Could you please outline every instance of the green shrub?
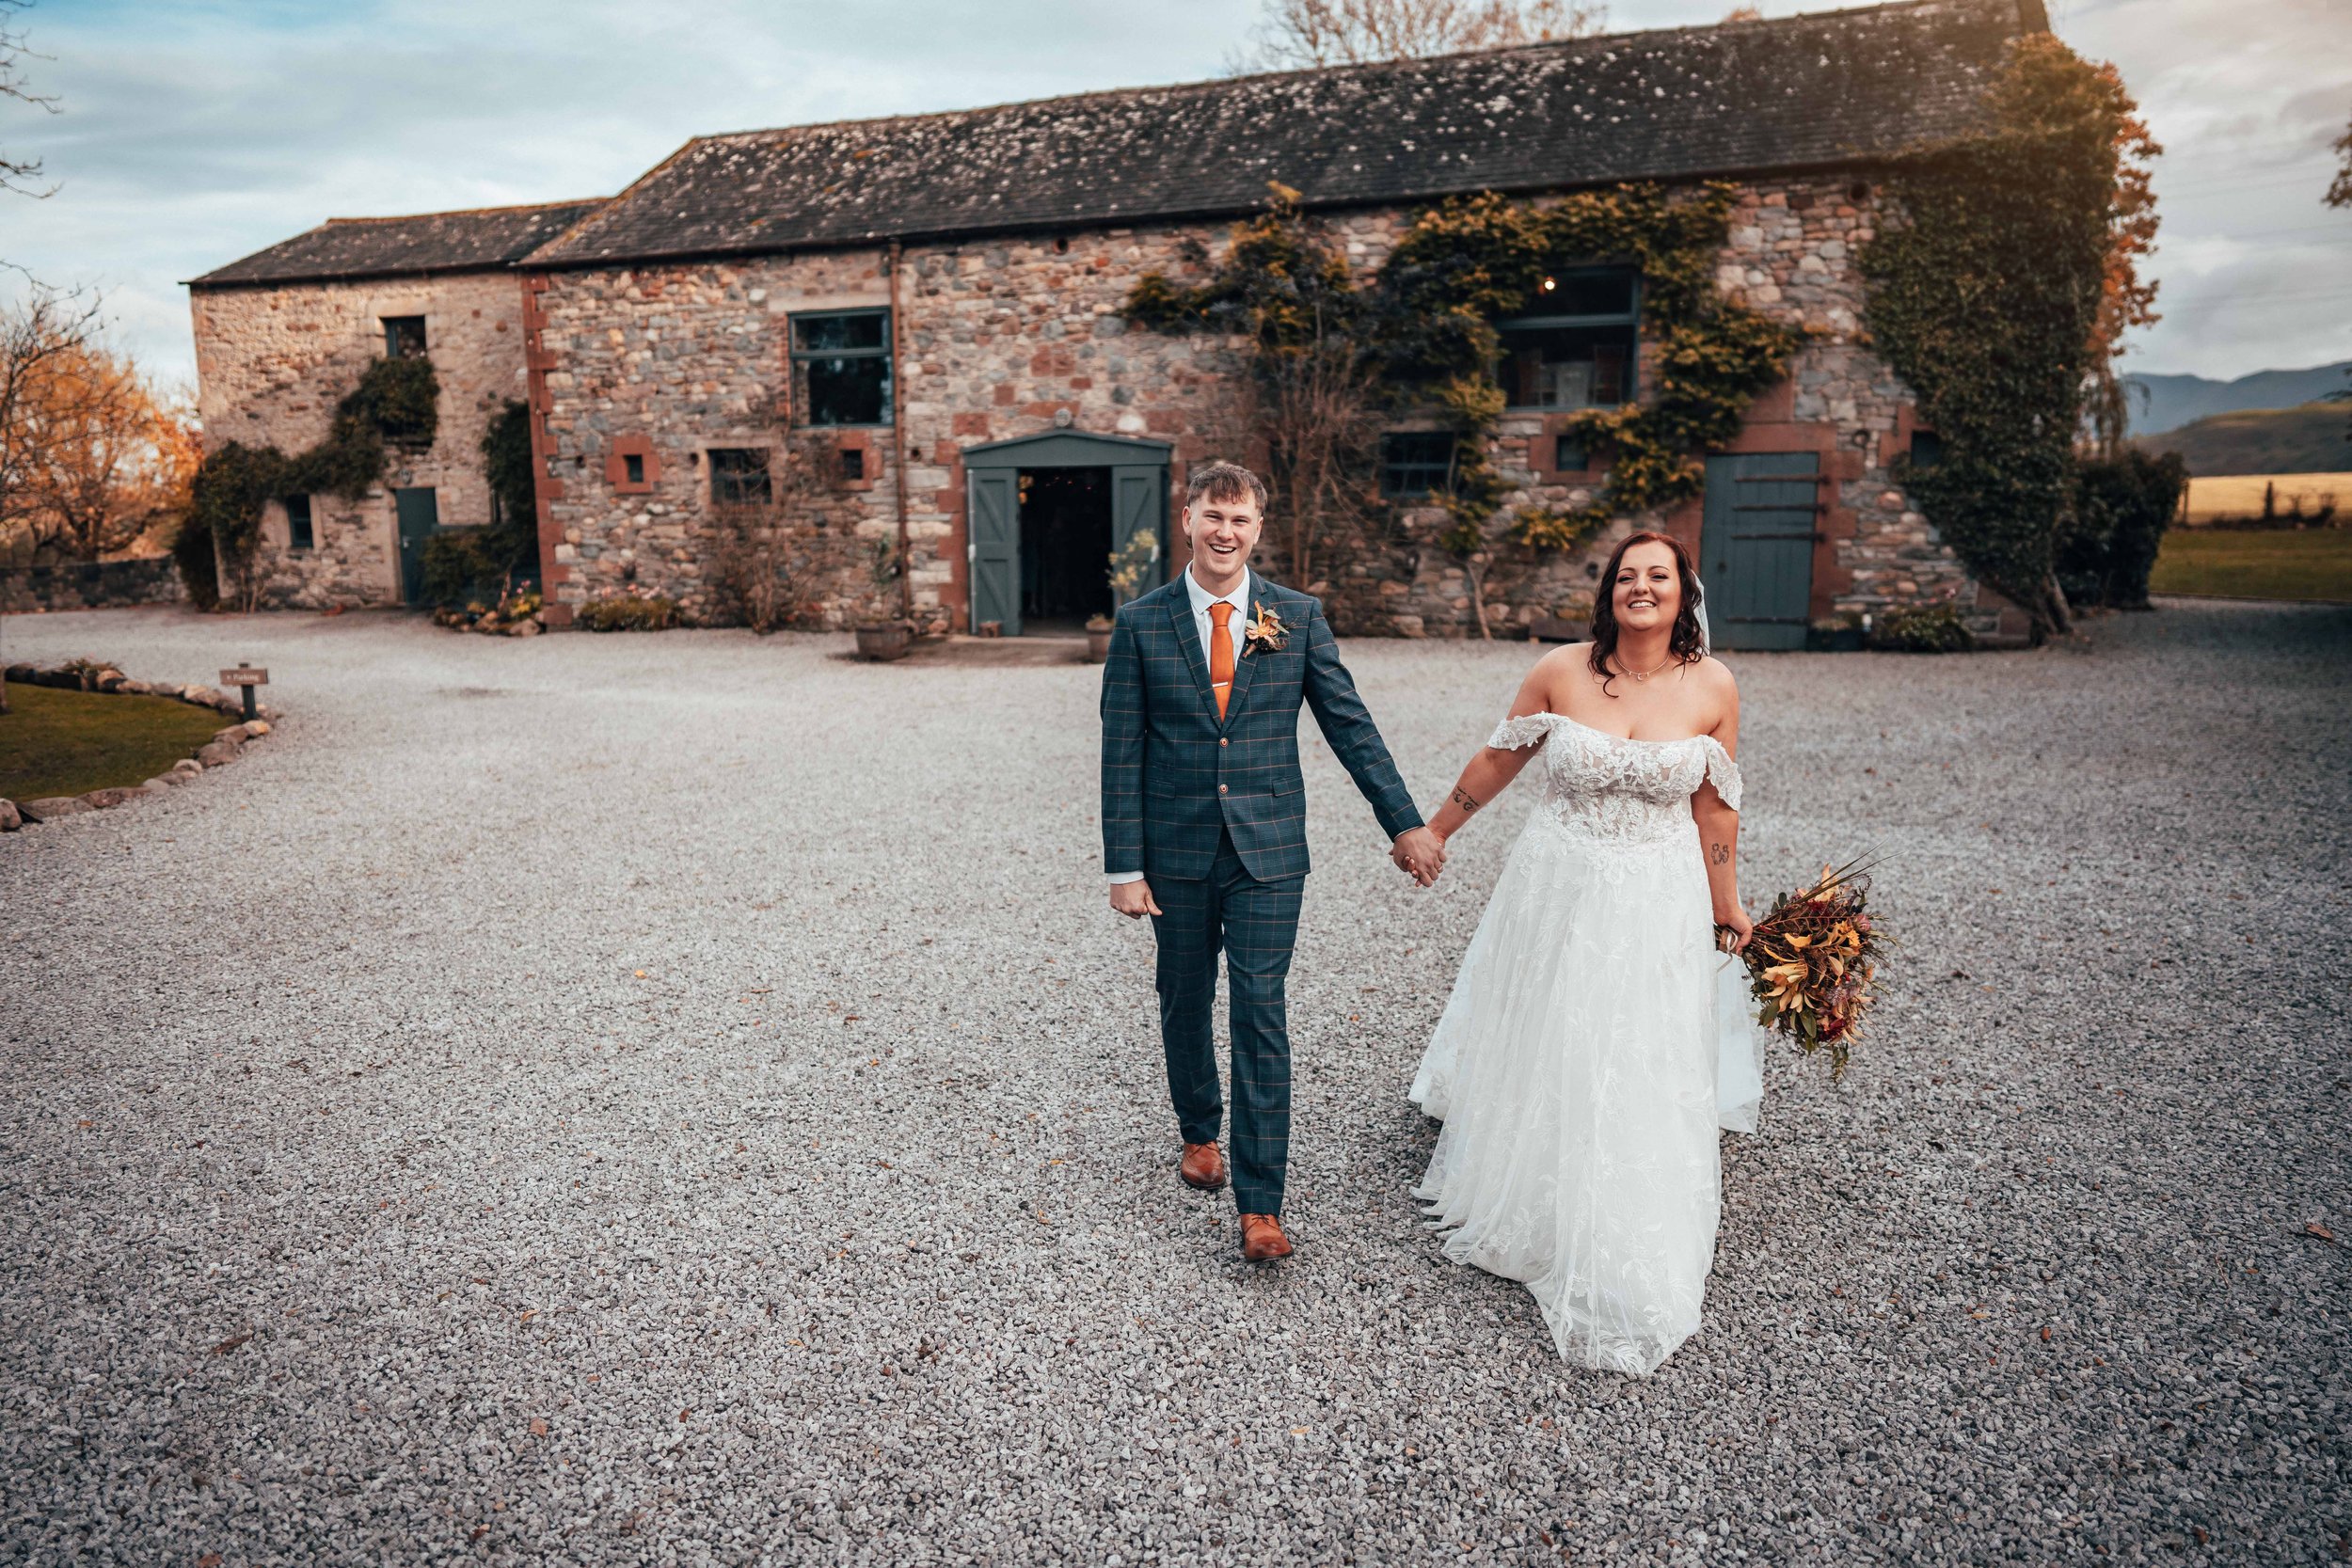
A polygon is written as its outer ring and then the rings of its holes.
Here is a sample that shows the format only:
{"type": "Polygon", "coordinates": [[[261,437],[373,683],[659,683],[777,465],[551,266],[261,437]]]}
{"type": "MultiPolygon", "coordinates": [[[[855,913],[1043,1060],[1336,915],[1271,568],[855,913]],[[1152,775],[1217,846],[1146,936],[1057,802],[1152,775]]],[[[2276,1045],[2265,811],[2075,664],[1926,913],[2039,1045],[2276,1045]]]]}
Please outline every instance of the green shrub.
{"type": "Polygon", "coordinates": [[[591,600],[575,610],[575,621],[585,629],[597,632],[634,630],[655,631],[668,629],[677,624],[677,605],[664,597],[631,594],[591,600]]]}
{"type": "Polygon", "coordinates": [[[471,600],[494,600],[504,589],[504,575],[485,546],[483,536],[488,531],[479,528],[460,528],[437,531],[424,541],[421,556],[423,595],[427,602],[442,608],[471,600]]]}
{"type": "Polygon", "coordinates": [[[2071,605],[2130,609],[2147,608],[2150,578],[2167,528],[2177,511],[2188,479],[2185,462],[2174,452],[2153,456],[2127,448],[2113,459],[2090,459],[2077,463],[2072,506],[2056,541],[2056,565],[2059,582],[2071,605]]]}
{"type": "Polygon", "coordinates": [[[1975,641],[1956,608],[1947,603],[1893,610],[1876,621],[1868,635],[1868,645],[1875,650],[1914,653],[1952,653],[1971,651],[1975,641]]]}
{"type": "Polygon", "coordinates": [[[219,606],[218,572],[212,531],[208,524],[199,521],[192,513],[183,518],[174,537],[172,551],[176,567],[191,603],[199,610],[210,612],[219,606]]]}

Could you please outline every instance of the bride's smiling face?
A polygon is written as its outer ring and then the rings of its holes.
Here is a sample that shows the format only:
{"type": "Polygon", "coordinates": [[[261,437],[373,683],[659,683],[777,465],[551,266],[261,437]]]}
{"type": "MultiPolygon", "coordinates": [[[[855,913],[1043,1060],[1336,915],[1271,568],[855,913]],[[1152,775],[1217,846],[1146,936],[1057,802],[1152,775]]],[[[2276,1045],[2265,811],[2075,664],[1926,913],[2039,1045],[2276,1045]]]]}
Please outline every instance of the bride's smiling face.
{"type": "Polygon", "coordinates": [[[1620,630],[1642,632],[1672,628],[1680,608],[1680,584],[1677,560],[1669,546],[1647,542],[1631,546],[1621,560],[1612,589],[1613,612],[1620,630]]]}

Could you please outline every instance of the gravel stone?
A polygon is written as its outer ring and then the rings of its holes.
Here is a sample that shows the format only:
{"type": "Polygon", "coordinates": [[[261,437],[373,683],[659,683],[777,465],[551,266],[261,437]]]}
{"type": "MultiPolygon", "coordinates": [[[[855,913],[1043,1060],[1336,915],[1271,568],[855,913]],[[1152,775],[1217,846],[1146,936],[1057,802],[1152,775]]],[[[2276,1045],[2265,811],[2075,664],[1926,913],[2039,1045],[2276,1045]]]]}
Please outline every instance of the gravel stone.
{"type": "MultiPolygon", "coordinates": [[[[171,607],[12,619],[10,647],[49,659],[98,647],[155,676],[262,658],[287,713],[273,742],[204,785],[0,841],[0,1561],[354,1563],[2320,1562],[2349,1549],[2347,1258],[2351,1231],[2350,611],[2172,604],[2032,655],[1743,657],[1746,883],[1753,902],[1857,849],[1883,851],[1878,899],[1904,942],[1847,1083],[1775,1052],[1760,1132],[1724,1141],[1724,1217],[1703,1331],[1646,1382],[1563,1368],[1521,1288],[1445,1263],[1406,1196],[1435,1136],[1404,1090],[1529,796],[1518,790],[1459,840],[1446,881],[1422,894],[1388,865],[1368,813],[1318,741],[1306,744],[1316,852],[1295,975],[1294,1259],[1267,1271],[1239,1263],[1230,1200],[1181,1187],[1153,1024],[1150,933],[1105,910],[1094,818],[1097,670],[859,664],[840,636],[457,637],[391,615],[209,619],[171,607]]],[[[1435,801],[1511,697],[1527,645],[1353,641],[1345,649],[1420,800],[1435,801]]]]}

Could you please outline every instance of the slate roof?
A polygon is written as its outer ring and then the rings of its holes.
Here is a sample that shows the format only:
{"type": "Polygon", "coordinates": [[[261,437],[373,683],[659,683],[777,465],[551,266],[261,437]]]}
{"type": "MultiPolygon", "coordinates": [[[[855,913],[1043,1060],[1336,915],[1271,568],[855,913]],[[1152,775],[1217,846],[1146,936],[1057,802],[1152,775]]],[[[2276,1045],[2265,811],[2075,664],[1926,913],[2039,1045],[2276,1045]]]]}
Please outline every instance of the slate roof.
{"type": "Polygon", "coordinates": [[[377,218],[330,218],[319,227],[190,280],[191,288],[329,280],[505,268],[600,205],[599,199],[377,218]]]}
{"type": "Polygon", "coordinates": [[[1513,191],[1857,165],[1915,141],[1964,131],[2010,38],[2047,27],[2041,0],[1919,0],[1860,9],[1547,43],[1499,51],[1075,96],[962,111],[700,137],[525,261],[535,268],[777,251],[1012,230],[1115,225],[1246,213],[1277,179],[1319,207],[1378,205],[1484,189],[1513,191]]]}

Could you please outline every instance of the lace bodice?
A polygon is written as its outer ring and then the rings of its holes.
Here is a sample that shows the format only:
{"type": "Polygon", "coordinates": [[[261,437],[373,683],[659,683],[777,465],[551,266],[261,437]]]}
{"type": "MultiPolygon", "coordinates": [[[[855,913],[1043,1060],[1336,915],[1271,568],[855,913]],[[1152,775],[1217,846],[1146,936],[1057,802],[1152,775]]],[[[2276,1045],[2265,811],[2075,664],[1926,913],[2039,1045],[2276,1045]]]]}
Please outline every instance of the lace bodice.
{"type": "Polygon", "coordinates": [[[1693,834],[1689,800],[1704,783],[1712,783],[1723,800],[1735,811],[1740,809],[1741,784],[1739,767],[1711,735],[1664,741],[1630,739],[1599,731],[1561,714],[1544,712],[1504,720],[1486,743],[1499,751],[1544,745],[1544,794],[1539,815],[1576,838],[1602,844],[1645,845],[1693,834]]]}

